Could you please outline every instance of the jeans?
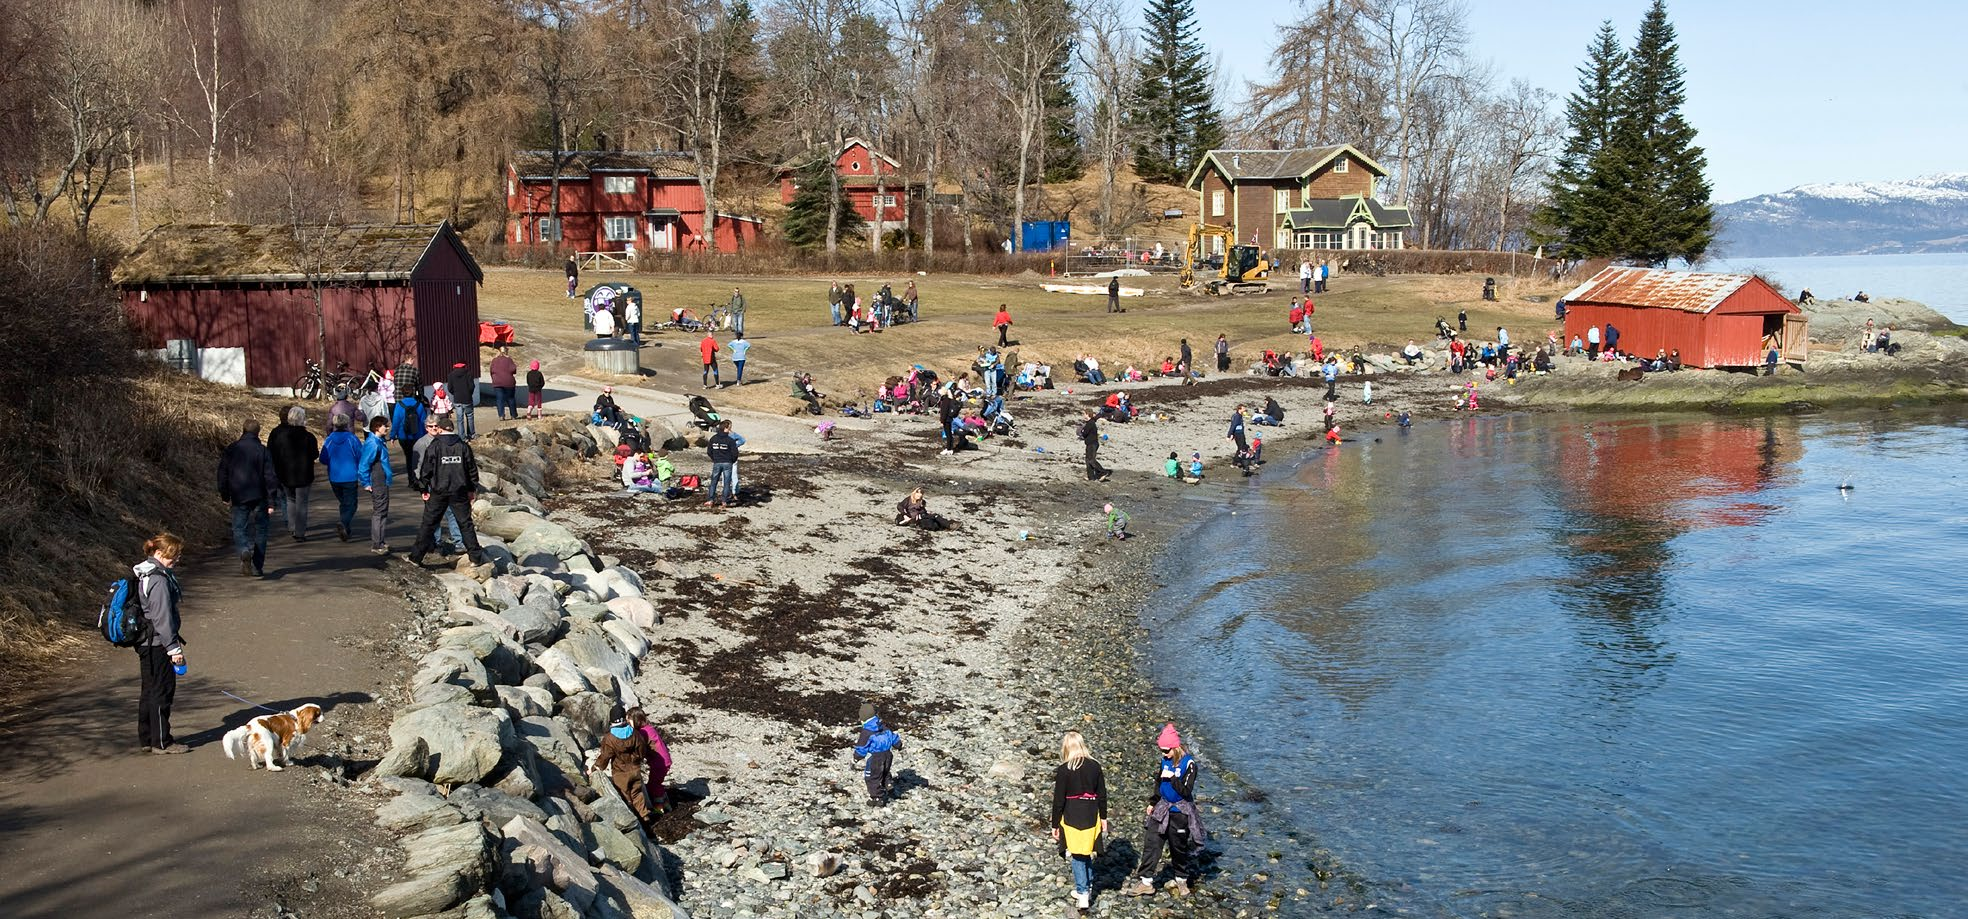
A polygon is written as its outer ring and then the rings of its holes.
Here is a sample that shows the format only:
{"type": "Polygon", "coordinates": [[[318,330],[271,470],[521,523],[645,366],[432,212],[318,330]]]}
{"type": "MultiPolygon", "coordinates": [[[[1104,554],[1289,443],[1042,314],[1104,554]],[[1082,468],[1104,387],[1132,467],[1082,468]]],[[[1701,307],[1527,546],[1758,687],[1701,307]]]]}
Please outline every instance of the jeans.
{"type": "Polygon", "coordinates": [[[246,502],[234,502],[232,506],[232,517],[235,554],[244,557],[250,555],[253,566],[256,571],[263,568],[267,543],[268,519],[268,505],[265,499],[246,502]]]}
{"type": "Polygon", "coordinates": [[[733,362],[736,372],[736,384],[743,384],[744,369],[746,361],[742,360],[734,360],[733,362]]]}
{"type": "Polygon", "coordinates": [[[1258,413],[1251,417],[1250,422],[1254,424],[1272,426],[1279,424],[1279,422],[1266,414],[1258,413]]]}
{"type": "Polygon", "coordinates": [[[745,328],[745,319],[743,310],[733,311],[731,322],[734,332],[739,335],[743,335],[745,328]]]}
{"type": "Polygon", "coordinates": [[[707,387],[711,386],[715,382],[721,382],[719,378],[719,372],[717,363],[713,360],[704,364],[702,371],[703,385],[707,387]]]}
{"type": "Polygon", "coordinates": [[[714,504],[721,500],[735,501],[735,463],[713,463],[710,478],[709,501],[714,504]]]}
{"type": "Polygon", "coordinates": [[[1100,370],[1095,369],[1089,371],[1087,375],[1088,382],[1092,384],[1105,384],[1106,378],[1100,370]]]}
{"type": "Polygon", "coordinates": [[[330,482],[331,488],[338,503],[338,523],[343,534],[352,533],[356,509],[359,486],[355,481],[347,482],[330,482]]]}
{"type": "Polygon", "coordinates": [[[988,369],[983,371],[981,375],[984,383],[986,396],[991,397],[998,395],[999,389],[999,378],[997,372],[993,369],[988,369]]]}
{"type": "Polygon", "coordinates": [[[496,411],[500,419],[513,418],[518,418],[518,411],[515,386],[501,386],[494,389],[496,411]]]}
{"type": "Polygon", "coordinates": [[[386,530],[390,514],[390,495],[388,487],[378,479],[371,491],[371,547],[377,549],[387,549],[386,530]]]}
{"type": "Polygon", "coordinates": [[[468,403],[459,403],[453,410],[455,432],[461,439],[470,440],[475,434],[475,424],[474,409],[468,403]]]}
{"type": "Polygon", "coordinates": [[[639,320],[626,323],[626,329],[632,342],[637,349],[640,349],[642,324],[639,320]]]}
{"type": "Polygon", "coordinates": [[[1077,893],[1087,893],[1091,891],[1093,878],[1092,857],[1075,854],[1069,857],[1074,888],[1077,893]]]}
{"type": "Polygon", "coordinates": [[[842,311],[841,306],[837,303],[830,303],[830,308],[832,323],[835,327],[842,324],[842,311]]]}
{"type": "Polygon", "coordinates": [[[285,501],[287,527],[291,534],[298,536],[305,535],[308,525],[308,508],[311,490],[311,486],[303,486],[296,488],[282,488],[285,501]]]}

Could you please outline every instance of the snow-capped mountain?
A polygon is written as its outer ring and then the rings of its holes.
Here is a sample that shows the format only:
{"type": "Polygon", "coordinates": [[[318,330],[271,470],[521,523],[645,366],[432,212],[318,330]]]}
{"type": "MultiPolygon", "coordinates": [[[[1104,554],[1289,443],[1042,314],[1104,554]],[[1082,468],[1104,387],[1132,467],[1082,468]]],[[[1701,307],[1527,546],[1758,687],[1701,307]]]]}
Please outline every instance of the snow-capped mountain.
{"type": "Polygon", "coordinates": [[[1968,252],[1968,173],[1947,173],[1903,181],[1807,184],[1782,193],[1759,196],[1718,206],[1721,234],[1718,253],[1726,257],[1785,256],[1934,252],[1968,252]]]}

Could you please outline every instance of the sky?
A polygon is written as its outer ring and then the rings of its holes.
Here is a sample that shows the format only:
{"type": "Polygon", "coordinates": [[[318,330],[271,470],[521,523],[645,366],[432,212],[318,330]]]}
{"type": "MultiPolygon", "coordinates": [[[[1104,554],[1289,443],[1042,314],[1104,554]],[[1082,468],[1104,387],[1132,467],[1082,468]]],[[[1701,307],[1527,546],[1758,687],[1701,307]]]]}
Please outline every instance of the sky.
{"type": "MultiPolygon", "coordinates": [[[[1817,182],[1896,180],[1943,172],[1968,172],[1968,48],[1958,44],[1968,29],[1968,3],[1963,0],[1898,0],[1892,3],[1831,2],[1823,0],[1669,0],[1669,18],[1676,28],[1687,85],[1686,114],[1707,152],[1714,199],[1727,202],[1817,182]]],[[[1628,46],[1650,0],[1464,0],[1471,28],[1471,53],[1493,64],[1501,85],[1518,76],[1565,98],[1577,87],[1577,69],[1601,21],[1610,19],[1628,46]]],[[[1201,38],[1240,97],[1246,79],[1265,79],[1279,24],[1298,18],[1297,0],[1196,0],[1201,38]]]]}

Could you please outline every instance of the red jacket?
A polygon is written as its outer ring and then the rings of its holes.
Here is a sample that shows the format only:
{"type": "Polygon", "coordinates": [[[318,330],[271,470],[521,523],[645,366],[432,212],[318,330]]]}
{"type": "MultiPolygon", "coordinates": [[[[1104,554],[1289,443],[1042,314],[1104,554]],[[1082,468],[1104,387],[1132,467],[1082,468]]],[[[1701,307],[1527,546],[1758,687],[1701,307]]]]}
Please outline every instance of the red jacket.
{"type": "Polygon", "coordinates": [[[993,322],[994,326],[1007,326],[1013,323],[1007,310],[1002,309],[996,313],[993,322]]]}
{"type": "Polygon", "coordinates": [[[713,337],[707,335],[706,338],[700,341],[700,352],[702,356],[703,363],[708,364],[714,361],[719,346],[713,337]]]}

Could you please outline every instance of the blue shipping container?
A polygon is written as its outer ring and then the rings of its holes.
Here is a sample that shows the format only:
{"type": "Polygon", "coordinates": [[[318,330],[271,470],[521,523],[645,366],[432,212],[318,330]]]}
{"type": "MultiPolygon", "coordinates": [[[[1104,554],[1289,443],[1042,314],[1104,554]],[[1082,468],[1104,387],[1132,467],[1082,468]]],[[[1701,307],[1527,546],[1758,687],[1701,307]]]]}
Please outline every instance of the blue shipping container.
{"type": "Polygon", "coordinates": [[[1042,252],[1065,248],[1068,244],[1070,236],[1070,221],[1027,221],[1022,224],[1022,250],[1029,252],[1042,252]]]}

